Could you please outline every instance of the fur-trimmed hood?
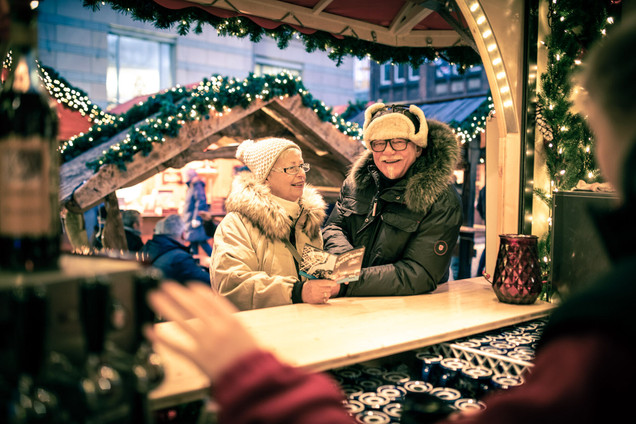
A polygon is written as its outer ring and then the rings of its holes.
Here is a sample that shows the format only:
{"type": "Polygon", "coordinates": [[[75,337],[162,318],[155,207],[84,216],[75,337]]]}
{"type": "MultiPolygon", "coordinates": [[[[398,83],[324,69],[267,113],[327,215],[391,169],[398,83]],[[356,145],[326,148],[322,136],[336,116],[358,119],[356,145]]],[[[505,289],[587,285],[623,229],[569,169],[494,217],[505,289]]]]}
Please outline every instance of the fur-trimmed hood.
{"type": "MultiPolygon", "coordinates": [[[[408,209],[418,212],[425,212],[447,188],[459,157],[459,149],[457,138],[448,125],[428,118],[428,145],[423,150],[421,155],[413,164],[405,176],[406,183],[404,200],[408,209]]],[[[355,161],[347,178],[352,182],[355,187],[364,188],[376,184],[373,174],[369,171],[369,167],[379,173],[374,163],[372,152],[367,150],[355,161]]]]}
{"type": "MultiPolygon", "coordinates": [[[[231,191],[226,201],[226,211],[238,213],[247,219],[267,237],[273,239],[285,239],[289,237],[292,223],[286,211],[274,198],[268,185],[257,181],[253,174],[249,172],[243,172],[234,179],[231,191]]],[[[315,188],[306,185],[299,203],[301,207],[301,213],[296,226],[310,237],[315,239],[320,233],[320,229],[326,215],[326,205],[322,197],[315,188]]]]}

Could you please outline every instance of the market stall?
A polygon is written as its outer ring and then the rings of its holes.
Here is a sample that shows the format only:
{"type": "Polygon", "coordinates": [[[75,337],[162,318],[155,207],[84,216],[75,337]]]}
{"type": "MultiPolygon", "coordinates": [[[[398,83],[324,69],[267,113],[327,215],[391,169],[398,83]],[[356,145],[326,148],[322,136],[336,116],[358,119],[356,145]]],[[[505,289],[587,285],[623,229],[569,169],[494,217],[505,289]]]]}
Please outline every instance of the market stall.
{"type": "MultiPolygon", "coordinates": [[[[161,217],[164,213],[176,213],[181,205],[174,190],[183,190],[179,169],[194,161],[213,161],[219,159],[231,160],[233,165],[241,164],[234,159],[236,147],[242,140],[276,136],[292,139],[302,148],[305,161],[311,164],[315,171],[308,174],[307,181],[320,190],[327,202],[334,202],[347,170],[353,160],[364,149],[360,141],[343,133],[332,124],[319,119],[314,110],[304,104],[300,95],[291,96],[283,95],[266,100],[255,100],[245,107],[237,106],[212,115],[212,119],[203,119],[185,123],[175,137],[166,138],[162,143],[156,143],[147,154],[133,154],[127,162],[103,164],[97,171],[86,164],[103,159],[105,151],[118,151],[130,142],[130,134],[136,130],[127,128],[108,140],[79,154],[62,165],[60,197],[62,205],[71,213],[81,213],[98,204],[117,190],[140,183],[163,171],[173,169],[162,175],[163,190],[169,191],[168,196],[163,196],[169,203],[156,203],[161,200],[161,185],[153,196],[154,202],[150,205],[141,205],[148,218],[161,217]]],[[[222,213],[224,195],[209,198],[213,208],[222,213]]],[[[233,175],[231,166],[222,180],[226,196],[233,175]]],[[[205,169],[200,169],[204,177],[208,174],[205,169]]],[[[143,125],[144,120],[135,126],[143,125]]]]}
{"type": "MultiPolygon", "coordinates": [[[[386,47],[375,53],[377,59],[390,59],[417,60],[440,49],[446,54],[458,53],[452,47],[476,48],[484,64],[492,90],[496,113],[487,130],[488,226],[486,230],[488,246],[496,246],[497,234],[518,233],[528,229],[526,189],[533,169],[541,166],[533,162],[534,149],[528,147],[528,134],[535,124],[531,113],[539,69],[546,66],[541,57],[526,48],[537,40],[528,35],[545,35],[531,24],[537,24],[537,12],[544,9],[521,0],[509,2],[503,9],[498,1],[473,1],[439,2],[404,2],[397,7],[381,0],[366,8],[352,7],[353,2],[322,0],[305,7],[303,1],[252,1],[214,2],[175,0],[154,0],[163,7],[157,14],[193,7],[204,13],[201,23],[247,16],[252,31],[292,27],[304,35],[316,33],[344,40],[334,56],[371,51],[376,44],[386,47]]],[[[421,296],[335,299],[326,305],[294,305],[238,313],[239,318],[255,333],[261,343],[289,363],[310,370],[327,370],[382,358],[548,315],[555,305],[542,301],[529,305],[510,305],[497,301],[492,289],[481,277],[448,283],[433,293],[421,296]],[[328,325],[317,326],[319,319],[328,325]]],[[[180,126],[166,140],[155,134],[139,155],[137,143],[132,151],[124,147],[129,128],[66,162],[62,169],[61,202],[70,213],[80,213],[108,197],[113,208],[117,207],[113,191],[136,183],[170,167],[178,168],[192,161],[234,157],[233,141],[275,134],[289,136],[302,146],[307,161],[321,170],[307,177],[328,196],[342,182],[348,166],[361,149],[359,140],[334,128],[333,124],[318,117],[313,109],[304,104],[299,93],[252,99],[247,103],[226,108],[193,109],[193,120],[177,119],[180,126]]],[[[143,386],[152,410],[171,407],[207,396],[209,383],[198,371],[169,352],[162,351],[166,375],[160,386],[143,386]]],[[[73,259],[52,280],[83,286],[83,297],[73,305],[92,305],[90,289],[99,288],[100,306],[119,295],[104,288],[109,285],[92,275],[91,258],[73,259]],[[76,266],[82,269],[81,275],[65,275],[76,266]]],[[[31,304],[41,305],[36,274],[26,286],[29,298],[21,312],[30,311],[31,304]]],[[[144,310],[143,297],[130,283],[122,297],[136,298],[138,310],[144,310]]],[[[3,275],[2,286],[23,285],[21,274],[3,275]]],[[[77,314],[61,316],[72,321],[77,339],[83,336],[77,314]]],[[[137,265],[124,270],[134,280],[157,281],[140,275],[137,265]]],[[[488,250],[487,271],[494,270],[496,249],[488,250]]],[[[154,357],[146,355],[143,363],[151,372],[158,368],[154,357]]],[[[101,274],[117,277],[117,268],[110,263],[101,274]]],[[[156,324],[159,331],[171,333],[172,323],[156,324]]],[[[141,120],[131,133],[150,131],[141,120]]],[[[136,329],[135,349],[143,345],[136,329]]],[[[106,324],[92,322],[101,332],[106,324]]],[[[151,13],[146,19],[159,19],[151,13]]],[[[4,325],[11,320],[4,315],[4,325]]],[[[138,318],[136,324],[148,322],[138,318]]],[[[37,323],[47,322],[42,316],[37,323]]]]}

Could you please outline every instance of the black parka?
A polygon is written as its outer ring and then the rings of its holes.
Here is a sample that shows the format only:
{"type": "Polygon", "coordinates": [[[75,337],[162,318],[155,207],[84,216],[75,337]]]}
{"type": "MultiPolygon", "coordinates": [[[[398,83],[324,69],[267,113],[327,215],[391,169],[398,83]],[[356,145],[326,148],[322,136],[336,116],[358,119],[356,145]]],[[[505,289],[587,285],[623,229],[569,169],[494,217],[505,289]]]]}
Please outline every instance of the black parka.
{"type": "Polygon", "coordinates": [[[450,179],[458,157],[457,139],[448,125],[428,119],[428,145],[399,182],[383,190],[379,189],[380,172],[374,163],[372,153],[366,150],[354,164],[342,187],[339,198],[323,230],[324,248],[333,253],[341,253],[356,247],[366,246],[360,279],[342,288],[340,295],[356,296],[409,295],[426,293],[436,288],[437,284],[448,280],[448,272],[452,253],[457,241],[462,220],[461,200],[450,179]]]}

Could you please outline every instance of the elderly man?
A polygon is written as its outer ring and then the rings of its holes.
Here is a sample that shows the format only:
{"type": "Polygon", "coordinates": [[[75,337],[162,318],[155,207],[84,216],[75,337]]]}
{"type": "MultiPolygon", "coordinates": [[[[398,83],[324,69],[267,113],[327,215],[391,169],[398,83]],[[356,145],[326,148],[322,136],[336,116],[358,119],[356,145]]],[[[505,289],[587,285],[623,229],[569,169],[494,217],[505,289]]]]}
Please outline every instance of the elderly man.
{"type": "Polygon", "coordinates": [[[167,279],[175,280],[181,283],[185,283],[191,281],[198,281],[210,285],[210,275],[194,259],[185,245],[185,241],[183,237],[184,231],[184,223],[179,215],[175,214],[166,217],[157,222],[152,239],[148,240],[141,250],[141,258],[149,262],[155,267],[161,270],[167,279]]]}
{"type": "Polygon", "coordinates": [[[339,295],[354,296],[411,295],[429,292],[447,280],[452,251],[457,241],[462,220],[461,202],[456,190],[449,184],[458,156],[457,139],[449,127],[439,122],[427,119],[417,106],[386,105],[379,103],[371,106],[365,111],[364,140],[368,149],[354,164],[341,190],[340,196],[323,230],[324,246],[330,253],[340,253],[366,245],[360,280],[340,288],[339,295]]]}

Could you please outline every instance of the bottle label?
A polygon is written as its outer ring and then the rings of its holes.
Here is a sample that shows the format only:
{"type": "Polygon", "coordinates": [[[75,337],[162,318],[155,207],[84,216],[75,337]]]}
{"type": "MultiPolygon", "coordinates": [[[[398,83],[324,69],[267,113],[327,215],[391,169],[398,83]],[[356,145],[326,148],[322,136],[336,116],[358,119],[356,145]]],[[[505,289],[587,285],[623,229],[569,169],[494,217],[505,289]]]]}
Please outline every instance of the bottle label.
{"type": "Polygon", "coordinates": [[[33,136],[26,138],[13,135],[0,141],[0,234],[7,236],[42,236],[52,234],[53,226],[52,211],[53,207],[52,202],[56,202],[57,191],[53,190],[56,181],[52,181],[50,173],[52,164],[50,141],[37,136],[33,136]]]}

